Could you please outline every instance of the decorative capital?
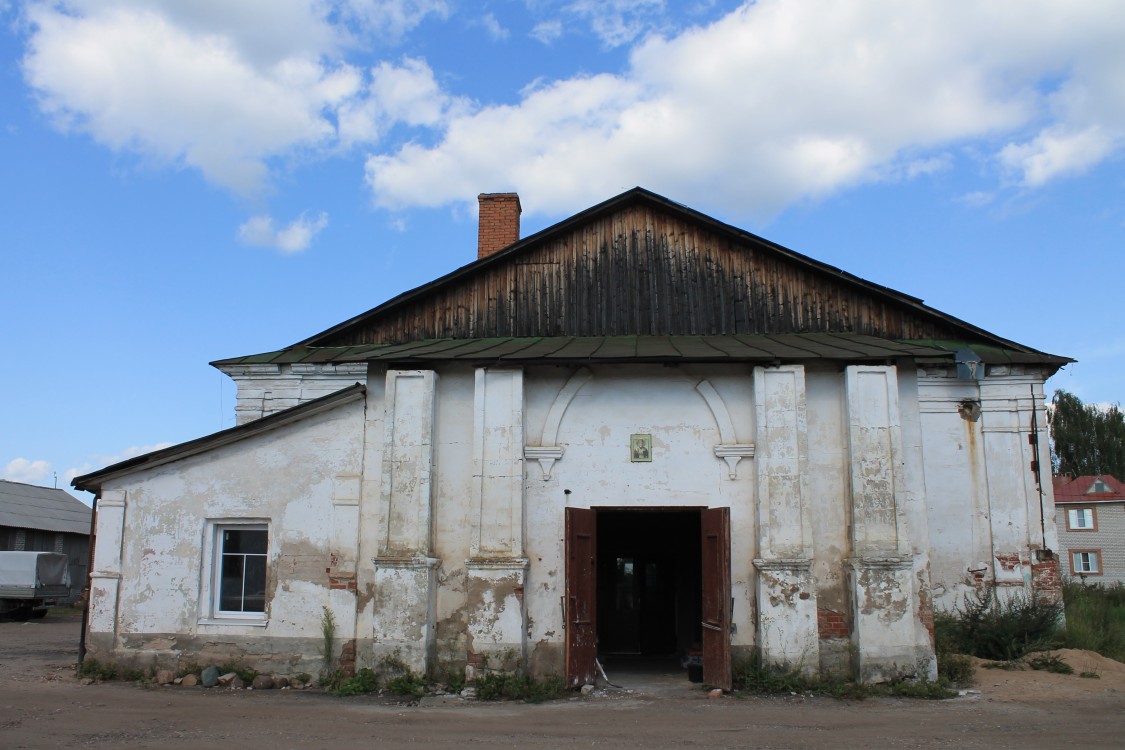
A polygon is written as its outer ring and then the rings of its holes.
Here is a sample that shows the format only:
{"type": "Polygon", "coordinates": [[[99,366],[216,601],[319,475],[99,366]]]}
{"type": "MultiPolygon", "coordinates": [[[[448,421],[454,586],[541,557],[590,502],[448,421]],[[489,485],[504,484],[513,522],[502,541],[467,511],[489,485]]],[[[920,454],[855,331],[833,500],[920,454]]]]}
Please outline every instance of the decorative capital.
{"type": "Polygon", "coordinates": [[[560,446],[525,446],[524,451],[525,459],[538,461],[542,471],[542,478],[545,482],[550,479],[554,462],[561,459],[564,452],[564,448],[560,446]]]}
{"type": "Polygon", "coordinates": [[[728,472],[729,478],[733,480],[737,478],[737,465],[742,458],[749,458],[755,456],[755,446],[752,444],[721,444],[714,447],[714,452],[717,457],[726,461],[728,465],[728,472]]]}

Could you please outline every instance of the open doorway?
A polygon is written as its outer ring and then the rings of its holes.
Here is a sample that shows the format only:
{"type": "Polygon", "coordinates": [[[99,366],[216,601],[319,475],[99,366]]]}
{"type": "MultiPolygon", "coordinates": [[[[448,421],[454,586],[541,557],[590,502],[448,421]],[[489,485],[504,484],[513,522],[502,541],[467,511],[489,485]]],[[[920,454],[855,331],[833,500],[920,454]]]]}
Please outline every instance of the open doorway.
{"type": "Polygon", "coordinates": [[[659,511],[599,511],[597,549],[597,631],[600,654],[604,663],[620,657],[638,657],[674,659],[701,648],[701,604],[700,523],[698,509],[659,511]]]}
{"type": "Polygon", "coordinates": [[[596,659],[644,667],[656,660],[659,669],[683,670],[683,680],[689,677],[682,660],[702,662],[703,682],[730,690],[730,589],[729,512],[728,508],[592,509],[566,509],[566,565],[567,683],[572,687],[595,683],[596,659]]]}

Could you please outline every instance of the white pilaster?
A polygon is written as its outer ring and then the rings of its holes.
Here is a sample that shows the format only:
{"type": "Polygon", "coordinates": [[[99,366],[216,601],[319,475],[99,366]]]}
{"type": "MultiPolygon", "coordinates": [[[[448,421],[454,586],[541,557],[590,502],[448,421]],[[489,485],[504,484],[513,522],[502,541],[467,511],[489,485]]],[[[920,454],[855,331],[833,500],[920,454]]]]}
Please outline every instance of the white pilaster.
{"type": "Polygon", "coordinates": [[[759,647],[765,660],[813,673],[819,669],[816,584],[811,572],[812,539],[807,480],[808,444],[804,367],[799,364],[770,368],[754,368],[754,386],[757,432],[756,448],[758,501],[759,558],[753,562],[757,569],[758,635],[759,647]]]}
{"type": "MultiPolygon", "coordinates": [[[[97,502],[96,513],[96,540],[93,567],[91,574],[88,629],[91,635],[98,634],[109,637],[110,642],[117,631],[117,610],[122,569],[124,534],[124,524],[126,509],[126,492],[122,490],[105,490],[97,502]]],[[[104,643],[108,648],[112,643],[104,643]]]]}
{"type": "Polygon", "coordinates": [[[876,682],[917,673],[921,666],[928,672],[933,650],[918,623],[918,603],[912,579],[913,564],[906,527],[901,426],[899,411],[897,372],[894,366],[849,366],[845,378],[848,416],[852,511],[852,561],[853,641],[856,646],[856,678],[864,682],[876,682]]]}

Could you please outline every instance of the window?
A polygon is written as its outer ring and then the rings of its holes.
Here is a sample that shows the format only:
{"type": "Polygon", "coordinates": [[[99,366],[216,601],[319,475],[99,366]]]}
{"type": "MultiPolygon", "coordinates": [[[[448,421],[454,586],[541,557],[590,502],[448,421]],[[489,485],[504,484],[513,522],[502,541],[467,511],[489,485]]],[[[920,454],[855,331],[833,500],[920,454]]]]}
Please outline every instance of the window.
{"type": "Polygon", "coordinates": [[[1078,508],[1067,510],[1067,529],[1071,531],[1096,531],[1096,516],[1093,508],[1078,508]]]}
{"type": "Polygon", "coordinates": [[[211,617],[218,618],[264,619],[266,607],[268,528],[264,523],[222,523],[214,525],[212,564],[211,617]]]}
{"type": "Polygon", "coordinates": [[[1072,575],[1100,575],[1100,550],[1071,550],[1071,555],[1072,575]]]}

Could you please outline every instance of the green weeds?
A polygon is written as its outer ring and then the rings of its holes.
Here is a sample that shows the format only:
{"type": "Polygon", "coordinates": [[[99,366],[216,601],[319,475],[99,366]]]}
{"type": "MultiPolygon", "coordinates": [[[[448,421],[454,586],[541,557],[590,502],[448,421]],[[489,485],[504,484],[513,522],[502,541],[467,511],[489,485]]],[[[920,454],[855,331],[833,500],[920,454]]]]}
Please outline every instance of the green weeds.
{"type": "Polygon", "coordinates": [[[1066,603],[1066,625],[1064,639],[1067,647],[1094,651],[1117,661],[1125,661],[1125,584],[1119,583],[1107,586],[1086,584],[1083,580],[1064,583],[1064,599],[1066,603]]]}

